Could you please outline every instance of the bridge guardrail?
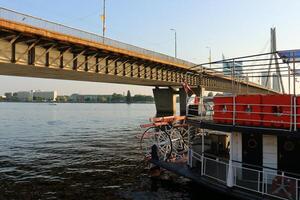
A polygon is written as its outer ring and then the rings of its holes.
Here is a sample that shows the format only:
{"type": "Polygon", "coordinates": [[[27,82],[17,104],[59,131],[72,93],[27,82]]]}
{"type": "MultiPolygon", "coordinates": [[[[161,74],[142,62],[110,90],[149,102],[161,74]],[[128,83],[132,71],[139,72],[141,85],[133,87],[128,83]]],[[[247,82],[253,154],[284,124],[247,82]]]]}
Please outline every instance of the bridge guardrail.
{"type": "Polygon", "coordinates": [[[63,34],[69,35],[83,39],[88,40],[95,42],[130,51],[136,52],[156,58],[159,58],[163,60],[185,65],[188,67],[194,66],[195,64],[184,60],[175,58],[167,55],[142,48],[132,45],[121,42],[89,32],[57,23],[49,21],[39,18],[25,14],[20,13],[15,11],[0,7],[0,18],[7,20],[24,24],[29,25],[33,27],[39,28],[63,34]]]}

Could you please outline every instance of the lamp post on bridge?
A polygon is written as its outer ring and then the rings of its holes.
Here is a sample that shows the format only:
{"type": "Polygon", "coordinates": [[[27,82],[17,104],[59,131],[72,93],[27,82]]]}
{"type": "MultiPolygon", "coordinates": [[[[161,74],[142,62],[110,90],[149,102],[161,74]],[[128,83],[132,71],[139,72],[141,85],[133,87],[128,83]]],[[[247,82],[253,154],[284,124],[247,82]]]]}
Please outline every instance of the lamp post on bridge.
{"type": "Polygon", "coordinates": [[[174,31],[174,36],[175,38],[174,37],[175,47],[175,58],[177,58],[177,34],[176,29],[171,29],[169,30],[174,31]]]}
{"type": "Polygon", "coordinates": [[[104,42],[106,27],[106,0],[103,0],[103,8],[102,12],[103,12],[101,16],[102,24],[102,30],[103,44],[104,42]]]}
{"type": "Polygon", "coordinates": [[[209,59],[208,57],[209,61],[209,65],[211,69],[211,47],[207,46],[206,48],[210,49],[209,50],[209,59]]]}

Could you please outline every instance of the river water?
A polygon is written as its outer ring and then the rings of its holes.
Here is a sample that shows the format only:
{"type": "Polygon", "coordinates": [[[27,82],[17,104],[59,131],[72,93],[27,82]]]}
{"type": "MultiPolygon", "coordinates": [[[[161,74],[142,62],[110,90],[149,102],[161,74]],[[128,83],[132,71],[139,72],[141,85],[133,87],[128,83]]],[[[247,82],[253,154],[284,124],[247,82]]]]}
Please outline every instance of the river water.
{"type": "Polygon", "coordinates": [[[149,178],[147,167],[139,150],[138,140],[136,136],[140,133],[139,124],[146,123],[148,118],[155,115],[155,106],[151,104],[62,104],[52,105],[45,103],[0,103],[0,199],[18,199],[22,200],[43,199],[132,199],[164,199],[169,200],[178,199],[197,199],[206,193],[212,194],[187,180],[176,176],[170,175],[156,179],[149,178]]]}

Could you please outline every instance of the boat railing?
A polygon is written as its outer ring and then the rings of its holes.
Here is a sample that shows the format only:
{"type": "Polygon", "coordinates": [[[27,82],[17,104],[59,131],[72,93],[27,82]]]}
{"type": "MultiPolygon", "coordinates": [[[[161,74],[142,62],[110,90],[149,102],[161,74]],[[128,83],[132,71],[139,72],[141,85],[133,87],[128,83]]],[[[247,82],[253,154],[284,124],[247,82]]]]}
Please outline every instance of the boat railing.
{"type": "Polygon", "coordinates": [[[220,183],[231,187],[235,187],[272,197],[279,198],[277,199],[299,200],[299,179],[291,176],[287,176],[285,172],[282,172],[278,170],[265,167],[245,167],[243,163],[236,162],[230,161],[227,162],[218,158],[207,157],[190,149],[189,153],[190,157],[189,165],[194,168],[198,166],[194,163],[200,163],[200,172],[202,176],[212,179],[220,183]]]}
{"type": "Polygon", "coordinates": [[[226,184],[228,173],[229,166],[227,162],[221,161],[217,159],[216,160],[211,158],[205,157],[203,159],[203,174],[206,176],[214,179],[225,184],[226,184]]]}
{"type": "Polygon", "coordinates": [[[242,166],[241,164],[236,164],[231,168],[233,168],[234,176],[234,186],[248,190],[256,192],[262,192],[262,189],[261,180],[263,176],[263,172],[258,170],[242,166]]]}
{"type": "MultiPolygon", "coordinates": [[[[226,91],[227,94],[218,94],[212,98],[193,96],[197,94],[195,93],[189,98],[187,108],[187,115],[190,119],[197,120],[201,122],[212,122],[215,124],[234,126],[257,127],[257,128],[296,131],[300,128],[300,98],[297,94],[299,86],[300,66],[300,49],[276,51],[265,53],[229,58],[207,63],[202,63],[199,67],[199,71],[203,72],[202,76],[212,76],[212,71],[216,77],[219,73],[231,79],[231,89],[219,88],[215,91],[226,91]],[[260,85],[266,91],[256,91],[250,90],[250,86],[254,83],[260,85]]],[[[200,87],[205,90],[205,84],[200,82],[200,87]]]]}
{"type": "Polygon", "coordinates": [[[262,129],[272,129],[290,131],[297,131],[297,129],[300,129],[300,96],[292,96],[291,94],[289,103],[282,103],[280,99],[275,103],[265,104],[267,103],[240,103],[236,102],[237,96],[223,96],[232,100],[228,103],[215,103],[212,101],[207,102],[203,101],[200,97],[193,96],[188,100],[187,111],[187,118],[201,122],[204,122],[232,126],[255,127],[262,129]]]}

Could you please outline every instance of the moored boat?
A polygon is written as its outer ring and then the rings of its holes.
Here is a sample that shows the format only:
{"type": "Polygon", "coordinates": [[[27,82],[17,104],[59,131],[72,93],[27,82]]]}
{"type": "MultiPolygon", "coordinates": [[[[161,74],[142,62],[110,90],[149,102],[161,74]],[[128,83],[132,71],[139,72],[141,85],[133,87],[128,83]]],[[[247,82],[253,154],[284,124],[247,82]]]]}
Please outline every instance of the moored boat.
{"type": "MultiPolygon", "coordinates": [[[[209,65],[222,65],[230,63],[232,73],[228,76],[232,77],[232,93],[220,96],[215,96],[212,101],[204,101],[204,96],[198,96],[195,102],[188,97],[187,117],[184,122],[186,131],[188,136],[186,140],[173,133],[172,126],[167,129],[158,125],[158,129],[162,132],[157,134],[166,134],[165,141],[152,140],[154,145],[164,149],[167,143],[168,151],[160,152],[164,155],[157,159],[151,159],[151,163],[191,179],[203,185],[232,195],[244,199],[299,199],[300,163],[297,158],[300,152],[300,98],[296,94],[296,80],[300,55],[300,50],[289,50],[236,58],[209,63],[209,65]],[[269,94],[250,94],[246,91],[242,91],[239,85],[242,81],[251,84],[248,77],[264,79],[266,70],[271,72],[267,76],[277,88],[273,88],[269,94]],[[185,150],[187,157],[187,163],[179,163],[171,159],[170,156],[181,140],[186,146],[185,150]],[[234,67],[235,62],[244,63],[244,71],[236,73],[234,67]],[[272,64],[274,57],[268,58],[273,53],[279,58],[272,64]],[[280,81],[286,83],[278,86],[280,81]],[[210,105],[214,105],[212,111],[210,105]],[[273,65],[275,70],[271,71],[273,65]]],[[[219,67],[210,70],[203,65],[201,70],[207,70],[211,73],[224,73],[218,71],[219,67]]],[[[177,157],[179,153],[174,153],[177,157]]]]}

